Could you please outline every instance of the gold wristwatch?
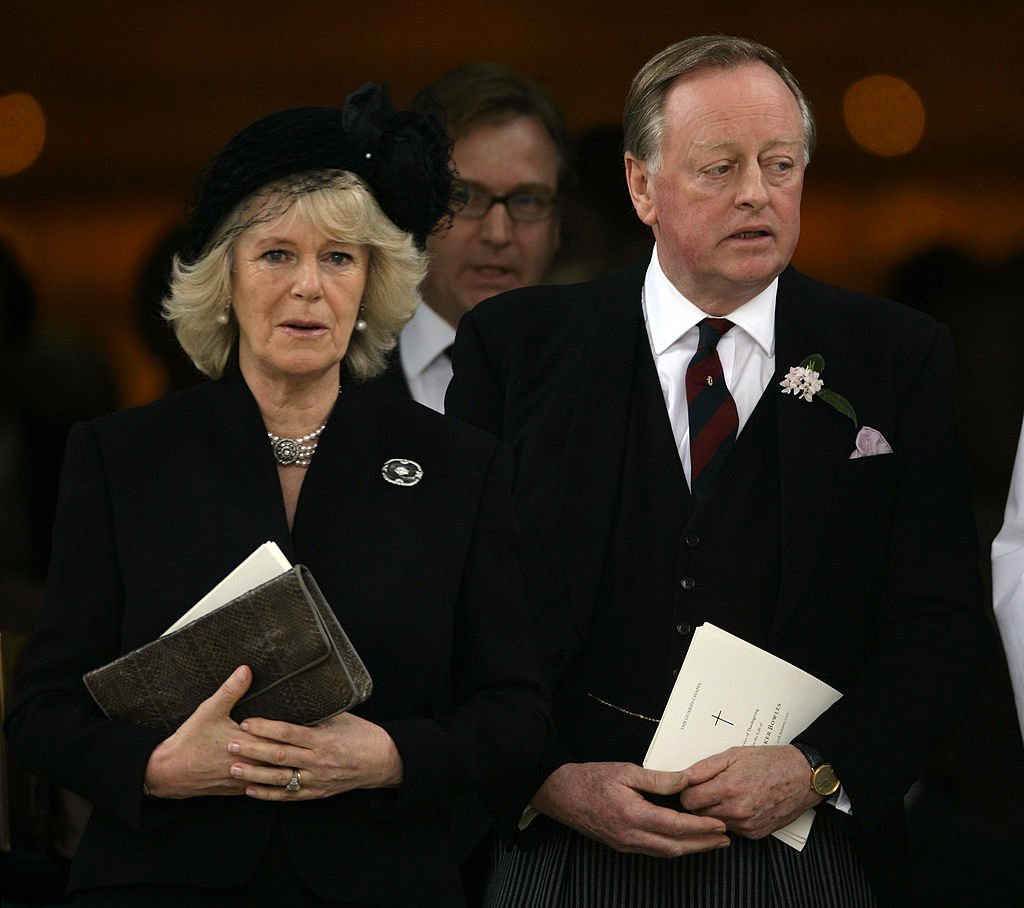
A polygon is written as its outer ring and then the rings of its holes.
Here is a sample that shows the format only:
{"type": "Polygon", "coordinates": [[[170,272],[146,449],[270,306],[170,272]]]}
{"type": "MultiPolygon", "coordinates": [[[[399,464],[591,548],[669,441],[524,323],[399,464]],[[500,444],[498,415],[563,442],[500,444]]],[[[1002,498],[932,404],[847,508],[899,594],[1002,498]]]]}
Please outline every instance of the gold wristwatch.
{"type": "Polygon", "coordinates": [[[831,763],[826,762],[821,753],[814,748],[801,742],[792,742],[793,746],[801,752],[809,763],[811,769],[810,788],[823,797],[829,797],[835,794],[841,787],[841,783],[831,763]]]}

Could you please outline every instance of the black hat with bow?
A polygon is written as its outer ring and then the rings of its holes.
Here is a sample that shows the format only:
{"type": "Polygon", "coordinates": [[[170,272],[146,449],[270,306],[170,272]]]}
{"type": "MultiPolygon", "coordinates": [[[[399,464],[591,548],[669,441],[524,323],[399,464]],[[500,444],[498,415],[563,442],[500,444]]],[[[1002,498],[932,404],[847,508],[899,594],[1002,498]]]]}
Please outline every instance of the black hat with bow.
{"type": "Polygon", "coordinates": [[[346,170],[360,177],[368,186],[385,214],[399,229],[411,234],[419,248],[424,248],[427,237],[451,211],[453,175],[450,160],[451,142],[440,119],[434,114],[395,110],[391,103],[387,86],[368,83],[348,96],[343,107],[300,107],[273,113],[253,123],[232,138],[200,178],[195,189],[185,260],[194,261],[202,255],[221,220],[246,198],[264,186],[294,174],[328,170],[346,170]]]}

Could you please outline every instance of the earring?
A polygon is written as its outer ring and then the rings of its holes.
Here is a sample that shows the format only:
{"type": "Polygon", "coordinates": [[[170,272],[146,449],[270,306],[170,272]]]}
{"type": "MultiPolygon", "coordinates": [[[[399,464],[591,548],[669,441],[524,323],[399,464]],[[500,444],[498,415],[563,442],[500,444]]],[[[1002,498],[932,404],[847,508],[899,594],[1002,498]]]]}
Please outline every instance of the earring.
{"type": "Polygon", "coordinates": [[[366,319],[362,316],[365,314],[365,305],[361,303],[359,309],[359,318],[355,321],[354,330],[361,333],[365,331],[368,326],[366,319]]]}
{"type": "Polygon", "coordinates": [[[226,326],[229,322],[229,315],[231,306],[230,299],[225,305],[222,312],[216,316],[216,320],[219,325],[226,326]]]}

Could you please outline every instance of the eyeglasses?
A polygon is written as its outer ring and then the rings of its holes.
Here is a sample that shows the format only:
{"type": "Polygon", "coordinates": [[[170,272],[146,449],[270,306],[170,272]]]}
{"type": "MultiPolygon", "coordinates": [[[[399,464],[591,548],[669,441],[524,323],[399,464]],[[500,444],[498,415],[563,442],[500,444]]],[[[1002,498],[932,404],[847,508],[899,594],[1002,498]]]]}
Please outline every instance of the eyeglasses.
{"type": "Polygon", "coordinates": [[[555,196],[551,194],[524,190],[501,195],[494,195],[481,187],[473,184],[464,183],[455,190],[455,198],[459,206],[454,213],[458,217],[475,220],[484,218],[495,204],[503,204],[509,216],[514,222],[535,222],[545,220],[553,214],[557,204],[555,196]]]}

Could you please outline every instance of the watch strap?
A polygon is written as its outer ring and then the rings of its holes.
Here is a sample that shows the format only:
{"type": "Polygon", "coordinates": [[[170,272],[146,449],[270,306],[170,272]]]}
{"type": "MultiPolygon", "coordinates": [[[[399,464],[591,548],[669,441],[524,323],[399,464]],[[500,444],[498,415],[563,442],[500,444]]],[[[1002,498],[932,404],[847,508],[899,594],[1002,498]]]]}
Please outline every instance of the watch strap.
{"type": "Polygon", "coordinates": [[[802,742],[791,742],[804,756],[811,769],[810,788],[822,797],[831,797],[840,789],[841,783],[832,766],[817,749],[802,742]]]}
{"type": "Polygon", "coordinates": [[[792,741],[792,746],[796,747],[804,756],[812,770],[816,770],[820,766],[826,762],[822,754],[816,749],[809,745],[802,742],[792,741]]]}

